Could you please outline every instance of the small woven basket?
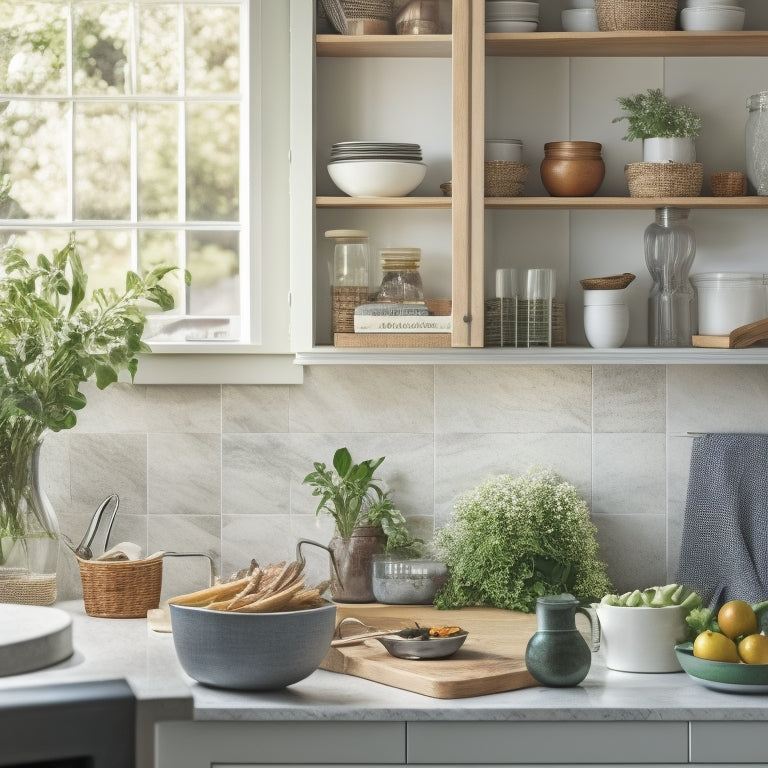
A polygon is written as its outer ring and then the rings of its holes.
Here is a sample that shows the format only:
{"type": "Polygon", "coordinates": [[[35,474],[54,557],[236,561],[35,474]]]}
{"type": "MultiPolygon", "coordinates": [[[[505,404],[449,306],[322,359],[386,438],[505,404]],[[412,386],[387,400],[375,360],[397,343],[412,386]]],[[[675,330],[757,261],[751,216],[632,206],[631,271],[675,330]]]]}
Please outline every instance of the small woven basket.
{"type": "Polygon", "coordinates": [[[162,557],[154,557],[141,560],[127,561],[105,561],[77,559],[81,577],[85,610],[89,616],[104,618],[145,618],[148,610],[158,608],[161,594],[163,561],[162,557]]]}
{"type": "Polygon", "coordinates": [[[593,278],[589,278],[580,280],[581,287],[585,290],[618,290],[626,288],[637,277],[631,273],[624,273],[619,275],[615,275],[593,278]]]}
{"type": "Polygon", "coordinates": [[[745,196],[747,193],[747,181],[746,176],[743,172],[728,171],[711,173],[710,182],[710,187],[713,196],[722,197],[728,197],[745,196]]]}
{"type": "Polygon", "coordinates": [[[628,185],[630,197],[696,197],[701,195],[703,180],[703,165],[699,163],[631,163],[625,166],[625,175],[628,185]]]}
{"type": "Polygon", "coordinates": [[[529,164],[513,161],[489,161],[484,163],[484,193],[486,197],[514,197],[521,196],[529,173],[529,164]]]}
{"type": "Polygon", "coordinates": [[[678,0],[595,0],[595,6],[599,31],[671,31],[675,29],[678,0]]]}

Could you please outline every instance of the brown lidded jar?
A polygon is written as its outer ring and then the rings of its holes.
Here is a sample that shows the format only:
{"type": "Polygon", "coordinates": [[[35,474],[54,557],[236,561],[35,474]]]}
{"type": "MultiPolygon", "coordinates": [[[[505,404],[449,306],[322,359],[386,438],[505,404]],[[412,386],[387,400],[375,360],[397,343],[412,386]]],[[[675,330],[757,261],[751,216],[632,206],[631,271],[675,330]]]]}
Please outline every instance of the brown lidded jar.
{"type": "Polygon", "coordinates": [[[578,141],[562,141],[545,143],[545,155],[540,167],[540,173],[543,185],[552,196],[592,196],[598,191],[605,175],[605,166],[601,154],[602,145],[596,142],[578,141]]]}

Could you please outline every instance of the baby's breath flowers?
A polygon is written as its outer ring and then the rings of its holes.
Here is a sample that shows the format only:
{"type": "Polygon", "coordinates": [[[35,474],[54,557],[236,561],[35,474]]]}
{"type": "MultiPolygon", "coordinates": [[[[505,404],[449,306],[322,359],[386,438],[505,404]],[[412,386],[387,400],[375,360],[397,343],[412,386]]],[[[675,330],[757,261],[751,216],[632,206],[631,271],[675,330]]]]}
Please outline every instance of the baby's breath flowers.
{"type": "Polygon", "coordinates": [[[503,475],[489,479],[457,499],[454,515],[446,526],[436,533],[436,545],[450,572],[449,581],[436,597],[435,604],[438,608],[457,608],[470,605],[484,605],[527,612],[535,611],[536,597],[569,591],[582,601],[594,601],[612,590],[605,564],[599,559],[595,527],[591,521],[588,506],[573,486],[549,469],[532,469],[519,478],[503,475]]]}

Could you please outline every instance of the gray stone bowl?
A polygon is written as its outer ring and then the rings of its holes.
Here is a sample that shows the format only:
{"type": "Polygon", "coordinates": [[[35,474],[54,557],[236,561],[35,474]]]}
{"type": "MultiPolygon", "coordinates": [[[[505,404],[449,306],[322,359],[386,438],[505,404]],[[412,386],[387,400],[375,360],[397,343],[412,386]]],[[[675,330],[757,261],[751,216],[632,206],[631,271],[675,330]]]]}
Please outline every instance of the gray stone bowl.
{"type": "Polygon", "coordinates": [[[169,605],[174,646],[183,670],[196,681],[212,687],[245,690],[275,690],[294,684],[307,677],[319,667],[329,649],[335,627],[336,605],[329,603],[321,607],[297,611],[269,613],[238,613],[175,605],[169,605]]]}

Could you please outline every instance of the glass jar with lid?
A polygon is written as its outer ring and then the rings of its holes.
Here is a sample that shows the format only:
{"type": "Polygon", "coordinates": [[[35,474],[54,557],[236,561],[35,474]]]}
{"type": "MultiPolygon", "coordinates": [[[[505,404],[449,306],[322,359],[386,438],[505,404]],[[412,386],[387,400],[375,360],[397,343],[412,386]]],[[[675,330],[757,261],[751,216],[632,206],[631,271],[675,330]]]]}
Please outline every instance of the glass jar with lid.
{"type": "Polygon", "coordinates": [[[419,270],[421,258],[421,248],[409,248],[387,248],[380,251],[381,268],[383,276],[376,301],[383,302],[409,303],[424,304],[423,286],[419,270]]]}
{"type": "Polygon", "coordinates": [[[325,237],[335,241],[333,255],[330,266],[332,313],[332,333],[354,333],[354,307],[368,302],[370,297],[370,250],[368,232],[361,230],[330,230],[325,232],[325,237]]]}

